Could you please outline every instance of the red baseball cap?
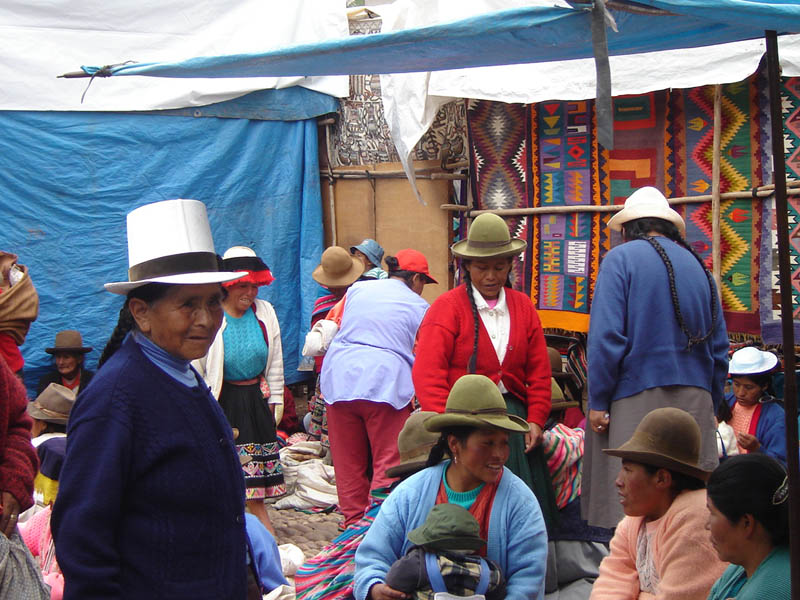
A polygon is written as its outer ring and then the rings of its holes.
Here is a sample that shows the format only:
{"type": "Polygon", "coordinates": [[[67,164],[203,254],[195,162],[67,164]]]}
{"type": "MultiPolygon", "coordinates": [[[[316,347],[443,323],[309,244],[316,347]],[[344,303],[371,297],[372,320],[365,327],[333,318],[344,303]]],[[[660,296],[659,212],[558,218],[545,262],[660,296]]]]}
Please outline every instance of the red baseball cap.
{"type": "Polygon", "coordinates": [[[422,253],[413,249],[404,249],[397,252],[395,256],[398,262],[398,266],[399,270],[408,271],[419,273],[425,276],[428,283],[438,283],[430,274],[427,259],[422,253]]]}

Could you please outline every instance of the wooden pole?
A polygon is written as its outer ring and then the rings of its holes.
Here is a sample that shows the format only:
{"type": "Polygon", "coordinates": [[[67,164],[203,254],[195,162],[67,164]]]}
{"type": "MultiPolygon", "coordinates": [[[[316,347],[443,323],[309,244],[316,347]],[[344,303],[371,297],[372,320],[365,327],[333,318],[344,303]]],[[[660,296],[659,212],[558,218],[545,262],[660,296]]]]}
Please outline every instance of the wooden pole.
{"type": "Polygon", "coordinates": [[[718,292],[721,290],[721,256],[720,223],[720,157],[721,135],[721,85],[717,83],[714,87],[714,110],[713,133],[712,166],[712,197],[711,201],[712,209],[712,272],[718,292]]]}
{"type": "MultiPolygon", "coordinates": [[[[505,217],[510,217],[543,214],[552,214],[590,212],[616,212],[622,209],[624,205],[603,205],[545,206],[528,208],[508,209],[488,209],[474,210],[467,206],[452,204],[441,204],[440,209],[454,212],[469,213],[467,217],[472,218],[484,213],[490,213],[505,217]]],[[[755,192],[751,191],[745,192],[729,192],[720,194],[720,200],[735,199],[758,199],[771,197],[774,193],[774,184],[758,187],[755,192]]],[[[673,205],[708,202],[712,200],[712,195],[699,195],[701,196],[683,197],[669,199],[668,202],[673,205]]],[[[800,181],[787,183],[791,188],[786,193],[790,196],[800,195],[800,181]]]]}
{"type": "Polygon", "coordinates": [[[782,108],[779,86],[780,80],[780,70],[778,54],[777,35],[775,31],[766,31],[767,65],[772,133],[773,179],[775,185],[776,219],[778,242],[781,316],[784,356],[784,367],[785,379],[784,398],[787,459],[789,490],[789,519],[791,580],[792,600],[800,600],[800,462],[798,458],[798,434],[793,311],[788,218],[782,108]]]}

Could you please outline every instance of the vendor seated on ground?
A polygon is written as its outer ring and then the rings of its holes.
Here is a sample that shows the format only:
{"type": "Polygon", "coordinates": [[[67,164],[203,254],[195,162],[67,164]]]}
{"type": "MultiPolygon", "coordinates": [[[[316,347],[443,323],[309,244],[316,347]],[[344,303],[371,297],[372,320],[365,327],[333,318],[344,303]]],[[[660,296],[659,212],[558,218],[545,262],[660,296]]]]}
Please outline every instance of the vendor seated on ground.
{"type": "Polygon", "coordinates": [[[384,279],[388,278],[388,273],[380,267],[384,254],[384,250],[374,239],[366,238],[358,245],[350,247],[350,251],[364,266],[364,271],[360,279],[384,279]]]}
{"type": "Polygon", "coordinates": [[[610,546],[610,555],[600,564],[600,573],[592,589],[591,600],[627,600],[654,598],[679,598],[683,600],[705,600],[713,584],[727,565],[718,559],[713,551],[705,525],[709,514],[706,505],[705,483],[710,473],[699,468],[701,433],[698,424],[688,412],[672,407],[654,409],[644,417],[628,441],[618,448],[603,451],[622,460],[622,468],[615,482],[625,515],[617,527],[610,546]]]}
{"type": "Polygon", "coordinates": [[[85,369],[84,364],[85,354],[91,351],[92,347],[84,347],[80,333],[75,330],[64,330],[56,333],[54,346],[44,350],[53,356],[55,370],[45,375],[39,380],[37,388],[37,396],[51,383],[57,383],[72,390],[76,393],[85,388],[95,374],[85,369]]]}
{"type": "Polygon", "coordinates": [[[732,379],[732,391],[725,395],[726,405],[718,408],[718,420],[727,422],[734,429],[739,455],[751,452],[761,452],[786,463],[785,428],[785,415],[783,406],[774,396],[772,384],[772,374],[778,362],[777,356],[773,353],[762,351],[754,347],[745,347],[733,353],[729,365],[729,373],[732,379]]]}
{"type": "Polygon", "coordinates": [[[712,474],[708,483],[708,506],[710,513],[707,526],[712,544],[720,559],[732,563],[710,590],[709,600],[762,600],[788,600],[791,596],[788,509],[789,486],[786,471],[776,460],[759,453],[732,457],[721,464],[712,474]]]}
{"type": "Polygon", "coordinates": [[[423,524],[408,533],[408,540],[412,545],[403,557],[395,561],[386,576],[386,584],[393,589],[406,593],[411,599],[426,600],[433,594],[447,593],[453,596],[464,596],[483,595],[488,600],[502,600],[505,596],[505,585],[503,576],[497,564],[476,554],[487,543],[480,535],[479,524],[467,509],[457,504],[443,503],[432,508],[423,524]]]}

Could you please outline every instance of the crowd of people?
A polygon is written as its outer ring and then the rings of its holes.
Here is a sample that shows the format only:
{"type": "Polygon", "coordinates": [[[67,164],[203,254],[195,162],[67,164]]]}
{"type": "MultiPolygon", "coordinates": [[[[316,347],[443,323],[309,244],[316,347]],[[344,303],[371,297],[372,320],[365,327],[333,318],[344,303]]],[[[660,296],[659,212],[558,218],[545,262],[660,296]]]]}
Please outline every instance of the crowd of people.
{"type": "MultiPolygon", "coordinates": [[[[462,283],[429,303],[421,297],[426,284],[435,284],[425,255],[409,247],[387,256],[377,240],[326,249],[312,277],[321,287],[302,352],[314,362],[316,386],[305,421],[306,438],[316,439],[335,471],[341,534],[299,569],[294,580],[297,599],[306,600],[471,597],[550,600],[675,598],[700,599],[789,598],[788,495],[784,409],[771,381],[780,359],[753,346],[731,353],[718,290],[704,263],[685,239],[685,222],[657,189],[642,187],[608,223],[623,239],[601,262],[591,306],[585,415],[566,419],[553,400],[562,396],[536,309],[528,296],[511,288],[509,276],[514,258],[527,249],[496,214],[481,214],[451,249],[462,283]]],[[[83,363],[90,349],[76,330],[58,331],[50,348],[54,370],[41,378],[31,401],[20,380],[23,363],[19,350],[39,305],[30,275],[14,254],[0,251],[0,587],[5,598],[177,598],[252,599],[285,584],[267,503],[285,494],[278,429],[285,405],[282,334],[275,309],[257,293],[275,279],[267,264],[248,246],[234,246],[217,257],[204,204],[194,200],[168,200],[143,206],[127,214],[128,280],[106,283],[106,290],[125,299],[95,373],[83,363]]]]}

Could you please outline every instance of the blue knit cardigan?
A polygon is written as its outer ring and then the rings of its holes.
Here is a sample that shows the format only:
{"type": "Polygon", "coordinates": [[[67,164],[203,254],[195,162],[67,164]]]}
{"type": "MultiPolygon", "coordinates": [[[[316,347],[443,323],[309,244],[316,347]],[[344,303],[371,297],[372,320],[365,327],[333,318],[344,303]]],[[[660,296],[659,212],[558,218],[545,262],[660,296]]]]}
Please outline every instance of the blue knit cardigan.
{"type": "MultiPolygon", "coordinates": [[[[547,533],[539,505],[531,490],[505,467],[493,502],[488,533],[487,556],[498,564],[507,581],[506,600],[538,599],[544,598],[544,581],[547,558],[547,533]]],[[[393,562],[403,556],[410,546],[407,536],[408,532],[422,524],[433,506],[442,480],[443,471],[449,460],[439,465],[425,469],[398,485],[381,505],[381,509],[356,552],[356,569],[354,581],[354,595],[357,600],[365,600],[370,589],[374,584],[383,582],[393,562]]]]}
{"type": "Polygon", "coordinates": [[[66,455],[51,523],[58,561],[65,578],[65,600],[132,599],[240,600],[246,596],[246,540],[244,510],[244,483],[229,424],[205,385],[189,388],[170,377],[143,355],[135,341],[129,337],[79,396],[70,417],[66,455]]]}

